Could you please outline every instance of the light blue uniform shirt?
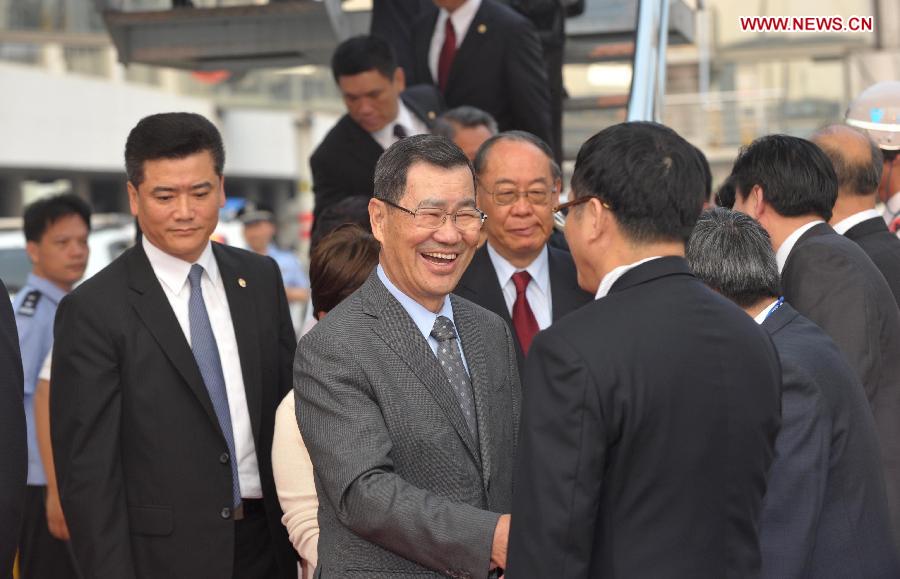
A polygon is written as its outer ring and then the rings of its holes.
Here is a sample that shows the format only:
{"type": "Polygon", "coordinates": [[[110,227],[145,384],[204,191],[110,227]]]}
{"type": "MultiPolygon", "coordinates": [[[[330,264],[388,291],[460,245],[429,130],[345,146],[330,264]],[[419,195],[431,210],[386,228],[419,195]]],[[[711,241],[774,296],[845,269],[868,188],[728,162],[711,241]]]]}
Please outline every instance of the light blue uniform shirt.
{"type": "Polygon", "coordinates": [[[59,302],[66,292],[49,281],[31,273],[13,302],[24,373],[24,404],[27,427],[28,455],[28,466],[27,485],[45,486],[47,482],[38,447],[34,411],[34,396],[40,370],[53,344],[53,328],[55,316],[59,302]]]}
{"type": "Polygon", "coordinates": [[[278,265],[281,272],[285,287],[292,288],[310,288],[310,283],[308,277],[302,265],[299,260],[293,252],[282,250],[271,243],[267,249],[267,255],[274,259],[278,265]]]}
{"type": "MultiPolygon", "coordinates": [[[[437,317],[444,316],[450,319],[456,326],[450,299],[445,297],[441,310],[437,313],[432,312],[399,290],[388,278],[380,264],[379,264],[376,271],[379,278],[388,290],[399,302],[423,335],[435,356],[438,346],[437,340],[430,335],[437,317]]],[[[463,351],[461,340],[457,339],[465,368],[468,374],[469,369],[463,351]]]]}

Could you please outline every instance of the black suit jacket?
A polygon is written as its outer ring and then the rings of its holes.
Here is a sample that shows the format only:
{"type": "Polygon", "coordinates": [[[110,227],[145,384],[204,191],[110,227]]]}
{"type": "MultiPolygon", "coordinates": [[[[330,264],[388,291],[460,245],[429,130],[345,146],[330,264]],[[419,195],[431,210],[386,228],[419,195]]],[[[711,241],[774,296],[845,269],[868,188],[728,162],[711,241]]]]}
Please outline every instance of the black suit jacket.
{"type": "Polygon", "coordinates": [[[900,239],[889,231],[882,217],[875,217],[862,222],[846,231],[845,236],[858,244],[873,262],[885,278],[899,306],[900,304],[900,239]]]}
{"type": "Polygon", "coordinates": [[[762,579],[805,577],[820,579],[892,579],[900,576],[887,513],[887,503],[874,422],[861,383],[832,340],[820,329],[785,302],[764,321],[763,326],[770,334],[782,364],[782,426],[776,441],[776,457],[771,467],[760,524],[760,537],[762,556],[762,579]]]}
{"type": "MultiPolygon", "coordinates": [[[[493,115],[502,131],[516,129],[531,132],[554,147],[551,131],[550,102],[547,77],[542,55],[540,42],[533,26],[526,18],[509,7],[490,0],[483,0],[453,60],[444,97],[447,106],[451,108],[466,105],[477,107],[493,115]]],[[[429,47],[438,16],[438,12],[428,12],[418,19],[413,29],[413,42],[415,49],[415,82],[436,84],[436,79],[432,77],[428,61],[429,47]]]]}
{"type": "MultiPolygon", "coordinates": [[[[460,280],[453,293],[465,298],[495,313],[504,319],[514,337],[516,333],[494,268],[485,243],[475,254],[472,261],[460,280]]],[[[550,283],[552,318],[554,322],[593,299],[592,295],[579,288],[577,281],[577,273],[571,254],[549,246],[548,260],[550,283]]],[[[524,370],[524,357],[518,338],[514,338],[516,349],[520,373],[524,370]]]]}
{"type": "MultiPolygon", "coordinates": [[[[328,133],[310,157],[315,199],[314,218],[318,217],[323,209],[348,197],[356,195],[372,196],[375,166],[384,149],[372,136],[355,122],[349,115],[345,114],[328,133]]],[[[444,108],[439,92],[432,86],[416,86],[405,90],[401,97],[406,106],[430,128],[435,118],[444,108]]]]}
{"type": "MultiPolygon", "coordinates": [[[[105,579],[180,577],[227,579],[232,576],[235,524],[224,509],[232,504],[232,478],[226,444],[193,354],[141,244],[136,245],[61,301],[56,319],[51,406],[51,431],[61,497],[78,564],[86,578],[105,579]]],[[[283,526],[271,469],[271,449],[275,409],[292,384],[291,371],[295,339],[279,269],[272,259],[214,243],[213,250],[226,291],[238,346],[269,530],[277,547],[281,578],[296,577],[295,559],[283,526]]]]}
{"type": "Polygon", "coordinates": [[[0,281],[0,292],[4,298],[0,308],[0,442],[0,518],[0,578],[10,577],[18,543],[26,488],[27,464],[26,428],[23,403],[24,381],[16,323],[5,285],[0,281]]]}
{"type": "Polygon", "coordinates": [[[695,279],[683,257],[663,257],[632,268],[616,281],[609,295],[584,306],[537,335],[526,362],[522,427],[516,467],[508,566],[508,578],[744,578],[757,577],[760,566],[757,526],[780,418],[780,364],[769,337],[745,312],[695,279]]]}
{"type": "Polygon", "coordinates": [[[900,414],[900,312],[884,277],[857,244],[838,234],[824,222],[813,227],[802,235],[793,248],[782,271],[782,281],[785,298],[802,314],[818,325],[833,339],[861,380],[874,415],[880,446],[895,542],[900,545],[900,414]]]}

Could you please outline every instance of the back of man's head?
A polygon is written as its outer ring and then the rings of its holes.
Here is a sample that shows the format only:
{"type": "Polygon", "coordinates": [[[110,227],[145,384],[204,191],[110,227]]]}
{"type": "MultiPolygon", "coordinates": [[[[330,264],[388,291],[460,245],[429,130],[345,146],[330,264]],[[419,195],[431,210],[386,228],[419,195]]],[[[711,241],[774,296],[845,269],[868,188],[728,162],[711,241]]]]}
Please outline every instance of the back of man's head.
{"type": "Polygon", "coordinates": [[[831,161],[836,174],[840,195],[875,196],[881,179],[883,164],[883,155],[873,140],[866,134],[845,125],[830,125],[814,133],[811,140],[821,148],[831,161]]]}
{"type": "Polygon", "coordinates": [[[397,67],[396,57],[393,49],[389,43],[377,36],[361,35],[347,39],[337,47],[332,57],[331,64],[333,76],[336,82],[343,76],[351,76],[370,71],[375,70],[388,79],[392,78],[397,67]]]}
{"type": "Polygon", "coordinates": [[[695,275],[710,287],[743,308],[749,308],[763,300],[778,296],[780,292],[780,277],[775,256],[768,233],[752,218],[740,212],[718,207],[703,212],[697,222],[687,244],[686,257],[695,275]]]}
{"type": "Polygon", "coordinates": [[[61,218],[75,215],[81,218],[90,231],[91,225],[91,209],[87,202],[80,197],[72,193],[68,193],[41,198],[28,205],[25,209],[23,217],[23,229],[26,240],[32,242],[39,243],[47,229],[61,218]]]}
{"type": "Polygon", "coordinates": [[[141,119],[128,135],[125,148],[125,167],[128,180],[137,188],[142,183],[144,176],[144,162],[162,159],[181,159],[197,153],[207,151],[212,155],[215,171],[220,177],[223,173],[225,158],[224,146],[219,131],[208,119],[196,113],[176,112],[150,115],[141,119]]]}
{"type": "Polygon", "coordinates": [[[572,180],[572,191],[575,198],[595,195],[609,206],[623,234],[635,244],[676,241],[685,242],[702,209],[706,189],[703,167],[694,147],[671,129],[660,124],[651,122],[626,122],[608,127],[590,138],[579,150],[572,180]]]}
{"type": "MultiPolygon", "coordinates": [[[[764,199],[778,215],[785,217],[816,215],[826,221],[830,220],[837,195],[837,179],[831,162],[822,150],[810,141],[796,137],[778,134],[761,137],[740,152],[733,166],[731,176],[735,194],[745,198],[759,185],[763,193],[764,199]]],[[[731,207],[735,204],[735,198],[719,198],[724,206],[731,207]]]]}

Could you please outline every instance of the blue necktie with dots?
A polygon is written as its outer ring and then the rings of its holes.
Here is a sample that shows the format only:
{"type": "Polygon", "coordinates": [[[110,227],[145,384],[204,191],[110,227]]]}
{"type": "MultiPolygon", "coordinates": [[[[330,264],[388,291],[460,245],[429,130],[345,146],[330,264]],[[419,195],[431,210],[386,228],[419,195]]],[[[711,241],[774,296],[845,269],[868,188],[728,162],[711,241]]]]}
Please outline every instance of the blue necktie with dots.
{"type": "Polygon", "coordinates": [[[457,399],[469,429],[476,441],[478,440],[478,434],[473,393],[470,378],[463,364],[461,352],[453,322],[445,316],[437,316],[431,334],[438,342],[437,357],[457,399]]]}
{"type": "Polygon", "coordinates": [[[216,341],[204,302],[201,285],[201,279],[204,269],[200,264],[193,264],[188,277],[191,288],[189,303],[189,322],[191,338],[191,347],[225,439],[229,454],[232,477],[233,505],[235,509],[241,502],[241,495],[232,425],[224,376],[216,341]]]}

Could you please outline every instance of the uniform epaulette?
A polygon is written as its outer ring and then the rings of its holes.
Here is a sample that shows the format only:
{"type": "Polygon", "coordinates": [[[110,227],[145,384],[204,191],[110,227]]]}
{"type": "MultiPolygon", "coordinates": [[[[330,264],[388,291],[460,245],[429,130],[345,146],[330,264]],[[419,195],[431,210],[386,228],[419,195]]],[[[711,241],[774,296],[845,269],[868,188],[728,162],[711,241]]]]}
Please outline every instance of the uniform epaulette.
{"type": "Polygon", "coordinates": [[[28,293],[18,309],[17,314],[28,317],[31,317],[35,315],[37,306],[42,295],[39,290],[35,289],[28,293]]]}

